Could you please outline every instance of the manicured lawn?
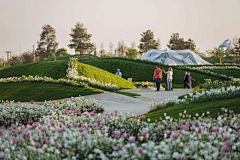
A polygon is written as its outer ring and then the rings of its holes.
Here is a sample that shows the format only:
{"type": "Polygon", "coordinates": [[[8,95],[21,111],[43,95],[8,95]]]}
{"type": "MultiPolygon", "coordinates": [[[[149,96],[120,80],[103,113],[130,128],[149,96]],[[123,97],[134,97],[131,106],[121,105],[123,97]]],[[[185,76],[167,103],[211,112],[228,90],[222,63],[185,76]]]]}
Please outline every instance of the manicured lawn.
{"type": "MultiPolygon", "coordinates": [[[[132,61],[120,59],[98,59],[94,60],[86,60],[82,62],[88,64],[89,64],[115,74],[115,73],[118,68],[121,69],[122,75],[123,73],[123,78],[127,79],[128,78],[133,78],[133,81],[136,82],[149,81],[153,81],[152,77],[154,72],[155,66],[154,64],[150,64],[132,61]]],[[[175,88],[179,88],[183,87],[184,70],[178,69],[174,69],[173,73],[173,87],[175,88]]],[[[197,85],[198,85],[199,82],[203,83],[205,78],[206,79],[210,79],[215,80],[217,78],[206,75],[198,73],[193,72],[191,73],[192,77],[197,81],[194,81],[192,85],[193,87],[197,85]]],[[[161,66],[162,69],[166,69],[164,70],[167,71],[168,67],[166,66],[161,66]]],[[[164,79],[166,77],[165,73],[164,75],[164,79]]]]}
{"type": "Polygon", "coordinates": [[[96,89],[88,88],[81,88],[72,86],[68,86],[59,84],[36,83],[9,83],[7,84],[0,84],[0,100],[14,100],[16,101],[27,102],[32,100],[36,101],[53,100],[65,98],[75,97],[87,95],[102,93],[102,91],[96,89]]]}
{"type": "Polygon", "coordinates": [[[159,117],[164,117],[164,113],[166,113],[168,117],[169,116],[176,118],[180,117],[179,116],[179,113],[183,113],[185,109],[188,112],[186,113],[193,116],[197,113],[201,116],[204,112],[206,116],[206,112],[209,111],[211,116],[213,117],[217,117],[219,112],[220,115],[222,113],[221,109],[222,107],[232,110],[236,113],[240,113],[240,96],[239,98],[231,99],[220,100],[208,102],[197,103],[193,103],[182,105],[175,106],[161,109],[149,112],[150,113],[145,114],[146,118],[150,118],[151,120],[152,121],[159,120],[159,117]]]}
{"type": "Polygon", "coordinates": [[[240,70],[238,69],[212,69],[214,70],[210,70],[210,71],[222,74],[232,77],[236,78],[240,78],[240,70]]]}
{"type": "Polygon", "coordinates": [[[88,77],[92,79],[95,79],[101,82],[104,82],[114,84],[121,88],[136,88],[132,83],[122,78],[115,75],[116,74],[109,73],[109,72],[87,64],[81,63],[79,61],[78,66],[78,71],[79,75],[86,77],[88,77]]]}
{"type": "Polygon", "coordinates": [[[27,75],[26,76],[30,75],[35,76],[35,75],[51,77],[55,79],[62,78],[66,77],[66,71],[68,66],[67,65],[67,61],[42,61],[40,62],[32,63],[15,66],[7,68],[0,70],[0,78],[15,77],[19,77],[23,75],[27,75]]]}

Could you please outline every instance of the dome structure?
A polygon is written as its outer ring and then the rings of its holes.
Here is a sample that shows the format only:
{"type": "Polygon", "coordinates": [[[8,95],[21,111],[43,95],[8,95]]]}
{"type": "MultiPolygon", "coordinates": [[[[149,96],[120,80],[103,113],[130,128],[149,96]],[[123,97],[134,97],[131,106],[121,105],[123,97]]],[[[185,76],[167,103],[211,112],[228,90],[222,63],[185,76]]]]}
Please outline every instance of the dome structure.
{"type": "Polygon", "coordinates": [[[194,52],[191,50],[160,50],[152,49],[145,53],[141,58],[143,60],[147,60],[155,62],[160,62],[161,64],[170,65],[209,65],[210,63],[206,61],[199,56],[194,52]]]}
{"type": "Polygon", "coordinates": [[[228,39],[226,40],[221,44],[219,45],[218,49],[222,50],[220,51],[225,51],[227,55],[229,54],[229,50],[233,48],[234,48],[231,44],[231,40],[228,39]]]}

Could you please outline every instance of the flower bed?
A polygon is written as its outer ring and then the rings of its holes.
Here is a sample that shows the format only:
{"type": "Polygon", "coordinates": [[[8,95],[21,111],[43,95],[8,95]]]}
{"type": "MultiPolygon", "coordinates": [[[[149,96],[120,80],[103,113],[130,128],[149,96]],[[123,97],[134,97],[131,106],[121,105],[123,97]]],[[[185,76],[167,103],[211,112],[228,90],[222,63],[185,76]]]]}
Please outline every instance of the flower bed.
{"type": "Polygon", "coordinates": [[[160,121],[153,123],[147,123],[144,119],[143,115],[135,118],[127,119],[121,114],[117,114],[117,111],[109,114],[99,114],[92,112],[86,112],[79,115],[74,111],[69,112],[53,111],[48,115],[42,118],[42,123],[35,123],[26,126],[19,124],[14,124],[9,128],[9,132],[0,131],[0,159],[12,159],[17,157],[19,159],[38,159],[39,155],[48,159],[140,159],[176,159],[180,160],[185,159],[239,159],[240,155],[240,136],[239,132],[240,126],[240,120],[239,115],[235,115],[232,111],[227,112],[226,108],[222,108],[224,114],[216,119],[209,117],[189,118],[185,111],[177,120],[166,116],[164,121],[160,116],[160,121]]]}
{"type": "Polygon", "coordinates": [[[89,99],[85,99],[81,97],[77,97],[79,98],[73,98],[69,101],[63,102],[65,101],[61,101],[45,102],[40,105],[30,104],[19,104],[11,102],[7,102],[0,104],[0,126],[3,125],[8,126],[13,123],[16,123],[27,124],[28,120],[30,122],[35,122],[41,120],[41,119],[44,115],[48,115],[50,111],[52,111],[56,109],[59,110],[76,110],[79,114],[85,111],[94,111],[98,113],[99,113],[103,112],[105,107],[102,105],[97,103],[93,100],[89,99]]]}
{"type": "Polygon", "coordinates": [[[151,111],[152,110],[164,107],[167,107],[177,105],[190,103],[195,102],[199,102],[212,101],[216,100],[223,99],[235,98],[240,96],[240,86],[231,86],[226,88],[224,87],[217,89],[212,89],[205,91],[190,93],[186,95],[182,98],[181,99],[177,97],[171,98],[166,99],[157,105],[154,105],[150,106],[151,111]]]}

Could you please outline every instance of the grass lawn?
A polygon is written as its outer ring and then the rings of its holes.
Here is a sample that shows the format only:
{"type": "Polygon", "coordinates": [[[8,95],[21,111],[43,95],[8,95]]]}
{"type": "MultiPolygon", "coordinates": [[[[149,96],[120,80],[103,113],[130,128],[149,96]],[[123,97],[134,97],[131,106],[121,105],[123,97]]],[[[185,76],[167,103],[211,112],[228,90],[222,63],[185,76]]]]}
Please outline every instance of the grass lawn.
{"type": "Polygon", "coordinates": [[[24,102],[28,102],[32,100],[37,101],[51,100],[55,100],[65,98],[76,97],[80,95],[82,96],[87,95],[102,93],[102,91],[96,89],[90,88],[82,88],[71,86],[69,86],[58,84],[38,83],[10,83],[6,84],[0,84],[0,100],[12,100],[24,102]]]}
{"type": "MultiPolygon", "coordinates": [[[[150,64],[132,61],[120,59],[97,59],[95,60],[86,60],[82,62],[88,64],[89,64],[115,74],[117,68],[121,69],[122,75],[123,73],[123,78],[127,79],[128,78],[133,78],[133,81],[136,82],[149,81],[153,81],[152,77],[154,72],[155,66],[154,64],[150,64]]],[[[184,70],[178,69],[174,69],[173,74],[173,87],[176,88],[182,88],[183,86],[184,70]]],[[[216,80],[217,78],[202,74],[193,72],[191,72],[192,77],[196,80],[192,85],[193,87],[199,84],[197,83],[199,82],[203,83],[205,79],[209,79],[216,80]]],[[[169,68],[165,66],[161,66],[162,69],[165,69],[165,72],[169,68]]],[[[164,75],[164,79],[166,77],[165,73],[164,75]]]]}
{"type": "Polygon", "coordinates": [[[232,77],[236,78],[240,78],[240,69],[212,69],[209,71],[214,72],[226,75],[232,77]]]}
{"type": "Polygon", "coordinates": [[[20,65],[7,68],[0,70],[0,78],[15,77],[19,77],[23,75],[27,75],[26,76],[30,75],[35,76],[35,75],[51,77],[55,79],[62,78],[66,77],[66,71],[68,67],[67,65],[67,61],[42,61],[40,62],[25,64],[20,65]]]}
{"type": "Polygon", "coordinates": [[[116,74],[109,73],[109,72],[87,64],[81,63],[79,61],[77,68],[79,75],[87,77],[94,79],[95,79],[101,82],[105,82],[109,83],[114,84],[121,88],[136,88],[132,83],[122,78],[115,75],[116,74]]]}
{"type": "Polygon", "coordinates": [[[206,112],[209,111],[211,116],[213,117],[217,117],[219,112],[220,114],[222,113],[221,109],[222,107],[232,110],[236,113],[240,113],[240,96],[239,98],[231,99],[220,100],[208,102],[197,103],[193,103],[175,106],[170,107],[157,110],[153,111],[148,112],[150,113],[145,114],[146,118],[150,118],[152,122],[156,120],[159,120],[159,117],[164,117],[164,113],[165,113],[169,116],[176,118],[180,117],[179,116],[179,113],[183,113],[185,109],[189,115],[195,116],[196,113],[199,113],[200,117],[204,112],[206,116],[206,112]]]}

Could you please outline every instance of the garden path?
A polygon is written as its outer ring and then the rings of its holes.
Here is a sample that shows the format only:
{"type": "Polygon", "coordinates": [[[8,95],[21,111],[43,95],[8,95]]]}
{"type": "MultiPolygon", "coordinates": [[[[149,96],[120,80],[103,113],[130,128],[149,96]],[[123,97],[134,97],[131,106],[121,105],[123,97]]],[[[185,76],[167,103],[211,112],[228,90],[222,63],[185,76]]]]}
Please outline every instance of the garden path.
{"type": "Polygon", "coordinates": [[[162,90],[159,92],[154,91],[150,90],[140,89],[127,89],[121,91],[135,93],[142,95],[135,98],[119,94],[113,93],[103,93],[94,95],[84,96],[86,98],[92,98],[96,100],[97,100],[97,102],[102,104],[106,106],[105,111],[105,113],[113,112],[114,110],[118,110],[118,112],[127,113],[127,112],[131,113],[129,115],[131,116],[133,112],[136,115],[138,115],[146,113],[150,110],[149,107],[152,104],[157,104],[162,101],[168,98],[172,98],[176,96],[179,96],[193,92],[193,90],[191,89],[175,89],[172,91],[166,91],[162,90]]]}

